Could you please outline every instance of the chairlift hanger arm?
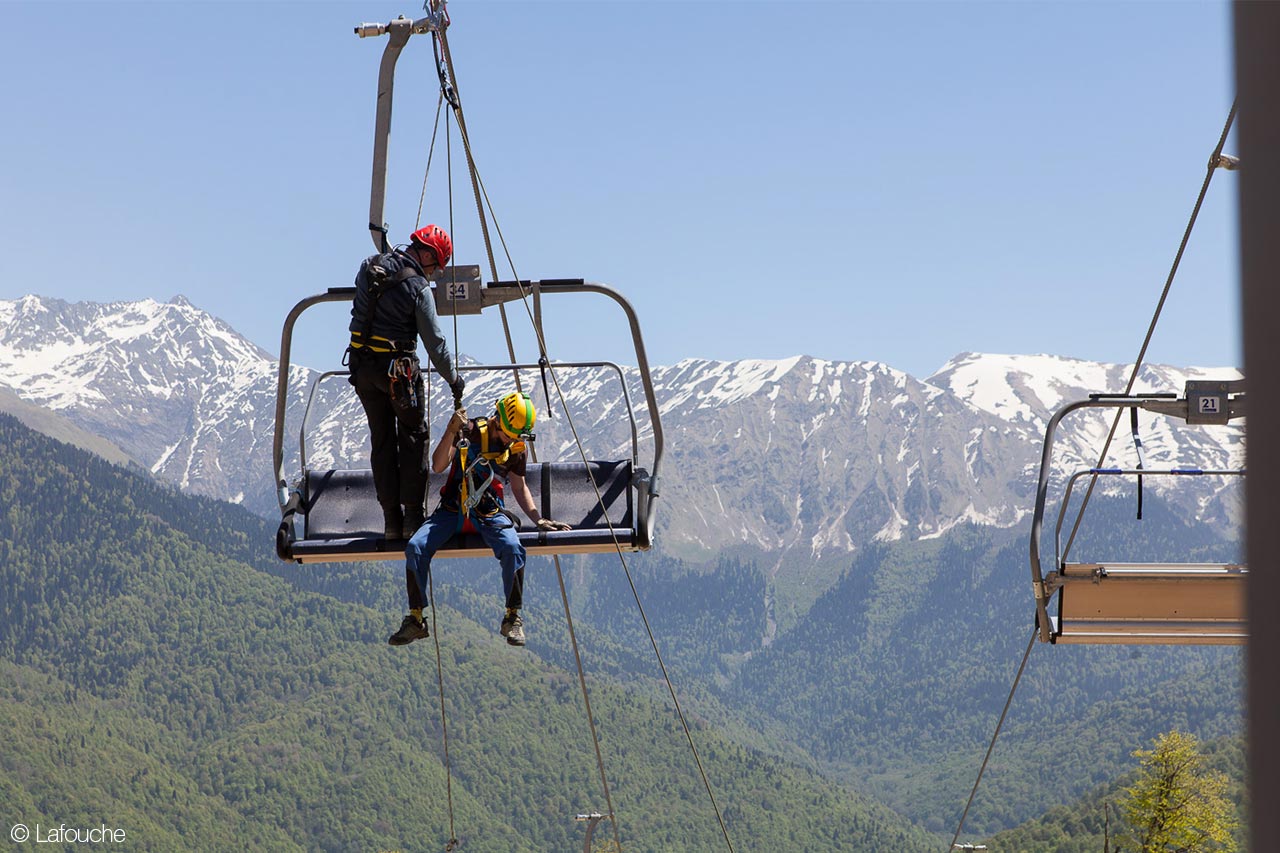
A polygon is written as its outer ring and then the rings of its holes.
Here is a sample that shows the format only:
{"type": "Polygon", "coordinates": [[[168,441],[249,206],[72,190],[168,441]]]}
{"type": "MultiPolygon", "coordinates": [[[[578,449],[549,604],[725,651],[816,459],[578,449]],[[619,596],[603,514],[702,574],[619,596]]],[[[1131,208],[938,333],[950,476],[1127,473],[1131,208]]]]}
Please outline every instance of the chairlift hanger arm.
{"type": "Polygon", "coordinates": [[[443,3],[437,3],[438,8],[415,22],[401,17],[387,24],[363,23],[354,28],[355,34],[362,38],[389,35],[389,40],[381,60],[377,92],[374,147],[371,183],[369,222],[370,235],[378,252],[385,251],[387,245],[384,218],[386,188],[387,154],[392,118],[395,68],[400,54],[412,35],[438,31],[447,26],[447,17],[443,12],[443,3]]]}

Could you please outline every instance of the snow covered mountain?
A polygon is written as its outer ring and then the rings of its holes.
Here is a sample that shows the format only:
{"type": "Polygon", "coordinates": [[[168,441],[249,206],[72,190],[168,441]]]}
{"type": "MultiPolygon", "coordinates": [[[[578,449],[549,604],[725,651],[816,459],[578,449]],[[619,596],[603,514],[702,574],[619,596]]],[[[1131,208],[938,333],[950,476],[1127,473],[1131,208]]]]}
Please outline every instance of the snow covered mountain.
{"type": "MultiPolygon", "coordinates": [[[[949,389],[970,403],[1007,421],[1030,426],[1037,442],[1042,442],[1047,420],[1060,407],[1099,391],[1123,393],[1129,381],[1132,365],[1109,365],[1044,355],[1018,356],[965,353],[954,358],[928,380],[932,384],[949,389]]],[[[1192,467],[1221,470],[1239,469],[1245,465],[1244,430],[1239,421],[1230,426],[1193,425],[1165,416],[1140,413],[1139,430],[1148,468],[1192,467]]],[[[1190,485],[1152,477],[1146,485],[1182,509],[1189,516],[1224,525],[1235,525],[1241,518],[1243,496],[1239,478],[1205,478],[1190,485]]],[[[1100,452],[1115,421],[1116,410],[1096,409],[1074,413],[1062,423],[1054,457],[1056,471],[1073,471],[1098,465],[1100,452]]],[[[1144,364],[1134,382],[1132,393],[1183,392],[1187,380],[1234,380],[1242,375],[1233,368],[1176,368],[1165,365],[1144,364]]],[[[1139,462],[1126,412],[1115,432],[1104,466],[1135,468],[1139,462]]],[[[1107,488],[1133,494],[1133,484],[1112,483],[1107,488]]]]}
{"type": "MultiPolygon", "coordinates": [[[[801,557],[848,551],[869,540],[937,536],[963,520],[1010,526],[1029,515],[1045,422],[1059,404],[1098,391],[1123,391],[1128,368],[1047,356],[961,354],[925,381],[876,362],[834,362],[802,357],[773,361],[718,362],[692,359],[652,371],[666,438],[659,530],[666,550],[692,555],[741,546],[801,557]]],[[[277,364],[270,355],[186,300],[75,304],[30,296],[0,303],[0,386],[113,442],[158,476],[191,491],[236,501],[270,516],[276,509],[271,456],[277,364]]],[[[558,370],[566,404],[591,458],[623,458],[632,442],[618,377],[609,370],[558,370]]],[[[360,406],[342,376],[320,384],[305,431],[308,463],[319,468],[367,465],[367,434],[360,406]]],[[[1243,463],[1242,427],[1189,427],[1153,415],[1142,420],[1149,463],[1233,467],[1243,463]]],[[[1105,414],[1091,413],[1064,427],[1062,470],[1093,464],[1110,423],[1105,414]]],[[[294,365],[290,372],[286,472],[299,471],[298,447],[308,390],[319,372],[294,365]]],[[[1234,517],[1239,492],[1217,483],[1196,491],[1169,491],[1185,512],[1216,520],[1234,517]]],[[[1186,378],[1237,378],[1235,370],[1180,369],[1157,365],[1143,368],[1137,390],[1181,392],[1186,378]]],[[[572,458],[578,454],[562,413],[539,419],[538,448],[542,459],[572,458]]],[[[509,388],[511,375],[468,374],[467,403],[476,414],[509,388]]],[[[1113,446],[1112,465],[1134,463],[1126,423],[1113,446]]],[[[545,411],[548,396],[559,409],[557,389],[544,390],[534,372],[522,380],[545,411]]],[[[644,412],[638,410],[642,461],[651,455],[653,432],[644,412]]],[[[643,396],[635,369],[622,369],[632,403],[642,410],[643,396]]],[[[441,386],[431,393],[434,423],[443,422],[448,396],[441,386]]]]}

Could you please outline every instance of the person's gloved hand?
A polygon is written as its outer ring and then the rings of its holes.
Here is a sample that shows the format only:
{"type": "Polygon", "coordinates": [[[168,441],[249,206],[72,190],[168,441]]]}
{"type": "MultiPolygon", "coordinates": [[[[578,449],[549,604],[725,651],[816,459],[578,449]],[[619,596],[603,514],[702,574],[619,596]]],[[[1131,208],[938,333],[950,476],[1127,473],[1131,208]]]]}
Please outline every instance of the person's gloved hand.
{"type": "Polygon", "coordinates": [[[569,524],[548,518],[540,518],[537,522],[537,528],[541,531],[565,531],[573,529],[569,524]]]}
{"type": "Polygon", "coordinates": [[[452,392],[455,409],[462,409],[462,398],[465,387],[465,380],[459,375],[456,379],[450,386],[452,392]]]}

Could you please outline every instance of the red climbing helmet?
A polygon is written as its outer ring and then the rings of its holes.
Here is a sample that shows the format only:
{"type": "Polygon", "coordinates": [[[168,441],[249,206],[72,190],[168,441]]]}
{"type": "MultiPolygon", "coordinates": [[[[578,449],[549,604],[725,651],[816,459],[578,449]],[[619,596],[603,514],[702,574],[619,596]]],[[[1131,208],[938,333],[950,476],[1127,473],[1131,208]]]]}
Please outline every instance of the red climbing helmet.
{"type": "Polygon", "coordinates": [[[451,238],[445,230],[434,224],[430,224],[412,233],[411,238],[412,244],[416,246],[426,246],[433,250],[438,264],[442,267],[448,263],[452,255],[453,248],[451,238]]]}

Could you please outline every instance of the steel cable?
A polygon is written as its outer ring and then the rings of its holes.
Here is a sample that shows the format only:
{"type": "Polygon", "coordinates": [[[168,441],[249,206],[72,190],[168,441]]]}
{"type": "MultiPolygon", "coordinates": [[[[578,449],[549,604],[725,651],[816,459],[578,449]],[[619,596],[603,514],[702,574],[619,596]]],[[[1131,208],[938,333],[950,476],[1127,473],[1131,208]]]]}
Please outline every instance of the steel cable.
{"type": "MultiPolygon", "coordinates": [[[[1128,396],[1132,391],[1190,237],[1213,176],[1218,166],[1222,150],[1233,123],[1237,106],[1234,100],[1219,139],[1209,160],[1206,174],[1151,320],[1131,372],[1124,394],[1128,396]]],[[[1065,561],[1073,543],[1084,513],[1099,477],[1095,474],[1091,477],[1061,556],[1060,561],[1065,561]]],[[[1118,408],[1105,441],[1096,467],[1103,467],[1110,447],[1123,415],[1123,410],[1118,408]]]]}

